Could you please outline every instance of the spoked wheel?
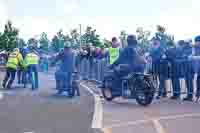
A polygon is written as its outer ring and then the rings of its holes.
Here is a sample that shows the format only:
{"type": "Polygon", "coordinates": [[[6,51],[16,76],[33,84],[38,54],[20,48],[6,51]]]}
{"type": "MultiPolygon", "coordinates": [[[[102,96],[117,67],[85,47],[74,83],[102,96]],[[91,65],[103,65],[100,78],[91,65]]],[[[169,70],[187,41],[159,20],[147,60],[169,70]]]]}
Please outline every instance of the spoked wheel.
{"type": "Polygon", "coordinates": [[[138,87],[136,90],[136,99],[137,103],[143,106],[147,106],[152,103],[154,96],[154,92],[155,94],[154,88],[151,87],[154,87],[147,82],[149,81],[144,81],[142,85],[141,84],[139,89],[138,87]]]}

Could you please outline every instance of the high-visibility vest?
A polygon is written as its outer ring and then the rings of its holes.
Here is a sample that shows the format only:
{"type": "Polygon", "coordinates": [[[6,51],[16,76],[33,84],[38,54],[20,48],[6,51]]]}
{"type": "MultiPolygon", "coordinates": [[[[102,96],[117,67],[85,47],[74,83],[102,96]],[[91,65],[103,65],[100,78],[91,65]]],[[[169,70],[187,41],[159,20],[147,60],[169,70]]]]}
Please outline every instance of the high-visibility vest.
{"type": "Polygon", "coordinates": [[[111,48],[113,47],[109,48],[109,55],[110,59],[108,60],[110,60],[110,64],[112,64],[118,59],[119,55],[119,48],[111,48]]]}
{"type": "Polygon", "coordinates": [[[8,60],[6,66],[8,68],[18,69],[17,68],[17,67],[19,63],[19,57],[18,59],[19,53],[15,52],[13,52],[9,55],[8,60]]]}
{"type": "Polygon", "coordinates": [[[38,55],[37,55],[33,53],[28,53],[30,54],[27,54],[25,58],[26,66],[31,65],[37,65],[39,63],[39,59],[38,55]]]}

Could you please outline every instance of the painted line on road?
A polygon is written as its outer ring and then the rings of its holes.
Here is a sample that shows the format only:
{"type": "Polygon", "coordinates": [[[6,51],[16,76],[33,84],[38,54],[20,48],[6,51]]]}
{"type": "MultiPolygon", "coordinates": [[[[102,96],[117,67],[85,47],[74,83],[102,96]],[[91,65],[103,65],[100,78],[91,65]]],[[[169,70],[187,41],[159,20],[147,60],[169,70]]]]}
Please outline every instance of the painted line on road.
{"type": "Polygon", "coordinates": [[[159,121],[160,120],[154,119],[152,121],[157,132],[158,133],[166,133],[166,132],[163,127],[159,121]]]}
{"type": "Polygon", "coordinates": [[[123,123],[113,124],[109,126],[104,127],[104,129],[114,128],[126,126],[128,126],[132,125],[130,126],[134,125],[138,125],[150,122],[152,120],[146,119],[148,120],[142,120],[132,121],[124,123],[123,121],[123,123]]]}
{"type": "Polygon", "coordinates": [[[84,88],[93,95],[95,101],[95,105],[93,118],[92,123],[92,128],[102,129],[100,128],[102,128],[103,118],[103,105],[102,105],[100,96],[99,96],[92,91],[92,89],[91,89],[82,83],[79,85],[82,86],[84,88]]]}
{"type": "Polygon", "coordinates": [[[200,117],[200,113],[195,113],[191,114],[182,114],[180,115],[166,116],[156,118],[152,118],[144,120],[131,121],[127,122],[120,123],[116,124],[114,124],[104,127],[102,131],[106,131],[103,133],[111,133],[111,129],[113,128],[130,126],[138,125],[147,123],[152,121],[158,133],[166,133],[166,132],[162,126],[159,121],[162,120],[176,119],[180,118],[193,117],[200,117]]]}
{"type": "Polygon", "coordinates": [[[191,113],[189,114],[183,114],[179,115],[167,116],[159,117],[155,119],[159,120],[164,120],[175,119],[180,118],[193,117],[200,117],[200,113],[191,113]]]}

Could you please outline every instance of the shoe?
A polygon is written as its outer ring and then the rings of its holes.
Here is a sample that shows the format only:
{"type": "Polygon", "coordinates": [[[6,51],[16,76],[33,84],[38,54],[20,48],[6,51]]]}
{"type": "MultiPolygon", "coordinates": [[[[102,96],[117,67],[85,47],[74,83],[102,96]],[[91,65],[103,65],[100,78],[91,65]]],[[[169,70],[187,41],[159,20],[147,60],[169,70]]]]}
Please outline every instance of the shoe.
{"type": "Polygon", "coordinates": [[[2,85],[3,89],[5,89],[6,88],[6,84],[4,82],[2,85]]]}
{"type": "Polygon", "coordinates": [[[193,101],[193,98],[191,97],[186,97],[182,100],[185,101],[193,101]]]}
{"type": "Polygon", "coordinates": [[[180,99],[180,96],[173,96],[169,99],[175,100],[180,99]]]}
{"type": "Polygon", "coordinates": [[[160,99],[162,97],[159,95],[155,97],[157,98],[155,99],[160,99]]]}

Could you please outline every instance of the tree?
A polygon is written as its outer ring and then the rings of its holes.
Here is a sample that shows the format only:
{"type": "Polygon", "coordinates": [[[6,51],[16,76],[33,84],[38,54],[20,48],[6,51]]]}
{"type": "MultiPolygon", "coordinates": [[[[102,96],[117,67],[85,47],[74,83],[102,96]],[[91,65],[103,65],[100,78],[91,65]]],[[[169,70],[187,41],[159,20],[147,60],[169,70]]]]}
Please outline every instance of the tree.
{"type": "Polygon", "coordinates": [[[59,45],[59,40],[57,35],[53,35],[55,36],[53,37],[51,43],[51,47],[54,51],[58,52],[60,48],[59,45]]]}
{"type": "Polygon", "coordinates": [[[38,48],[38,41],[34,38],[30,38],[28,41],[28,46],[31,46],[35,48],[38,48]]]}
{"type": "Polygon", "coordinates": [[[105,38],[104,37],[103,44],[105,47],[105,48],[109,48],[111,45],[111,41],[110,41],[105,38]]]}
{"type": "Polygon", "coordinates": [[[18,48],[22,48],[22,47],[26,46],[26,45],[25,41],[21,38],[18,38],[17,41],[17,46],[18,48]]]}
{"type": "Polygon", "coordinates": [[[77,30],[78,29],[73,29],[70,33],[71,36],[70,41],[72,44],[74,48],[80,47],[80,35],[77,30]]]}
{"type": "Polygon", "coordinates": [[[157,30],[155,34],[155,37],[159,39],[160,39],[161,43],[161,45],[164,49],[165,47],[166,49],[167,45],[166,46],[167,42],[172,41],[174,41],[174,36],[172,35],[167,34],[166,32],[166,28],[164,26],[158,25],[157,26],[157,30]]]}
{"type": "Polygon", "coordinates": [[[149,32],[151,31],[145,30],[141,27],[138,27],[136,31],[137,35],[137,39],[140,47],[145,51],[149,51],[148,50],[150,47],[150,39],[149,38],[151,33],[149,32]]]}
{"type": "Polygon", "coordinates": [[[125,30],[122,30],[120,33],[120,38],[119,36],[122,47],[123,48],[127,46],[127,34],[125,30]]]}
{"type": "Polygon", "coordinates": [[[82,40],[85,44],[89,44],[90,42],[93,46],[100,47],[101,47],[102,44],[100,40],[100,36],[97,34],[96,33],[96,29],[91,28],[93,27],[88,26],[86,29],[86,31],[84,35],[83,33],[82,40]]]}
{"type": "Polygon", "coordinates": [[[40,45],[40,48],[43,50],[48,51],[49,47],[49,40],[47,36],[47,33],[43,32],[40,37],[39,41],[40,45]]]}
{"type": "Polygon", "coordinates": [[[1,34],[0,39],[0,48],[4,49],[8,51],[10,51],[14,49],[15,47],[16,49],[17,43],[18,32],[19,33],[18,29],[16,29],[16,28],[12,26],[12,22],[10,21],[8,21],[5,25],[3,34],[1,34]]]}

